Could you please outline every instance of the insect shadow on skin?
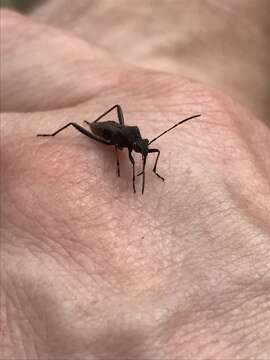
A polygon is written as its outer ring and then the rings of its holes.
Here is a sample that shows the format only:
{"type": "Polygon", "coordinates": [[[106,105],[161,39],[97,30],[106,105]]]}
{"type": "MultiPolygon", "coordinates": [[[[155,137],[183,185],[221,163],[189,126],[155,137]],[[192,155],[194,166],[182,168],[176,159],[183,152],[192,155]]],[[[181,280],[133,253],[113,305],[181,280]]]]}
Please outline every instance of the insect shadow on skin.
{"type": "Polygon", "coordinates": [[[120,167],[118,154],[118,150],[128,149],[129,157],[133,167],[133,190],[136,194],[135,179],[135,162],[132,155],[132,151],[142,154],[143,169],[137,176],[143,175],[142,190],[142,194],[144,193],[145,183],[145,170],[146,160],[149,153],[157,153],[157,155],[154,166],[153,171],[161,180],[165,180],[156,170],[158,161],[160,154],[160,150],[156,148],[149,148],[149,145],[168,132],[185,122],[200,116],[202,115],[195,115],[182,120],[166,130],[150,141],[146,138],[142,138],[139,128],[136,126],[125,126],[123,112],[120,105],[115,105],[105,112],[92,122],[84,121],[85,123],[89,125],[91,131],[88,130],[74,122],[70,122],[51,134],[39,134],[36,136],[54,136],[63,130],[70,126],[72,126],[83,134],[96,141],[105,145],[111,145],[115,147],[117,166],[117,173],[120,178],[120,167]],[[117,110],[118,122],[112,121],[108,121],[98,122],[115,108],[117,110]]]}

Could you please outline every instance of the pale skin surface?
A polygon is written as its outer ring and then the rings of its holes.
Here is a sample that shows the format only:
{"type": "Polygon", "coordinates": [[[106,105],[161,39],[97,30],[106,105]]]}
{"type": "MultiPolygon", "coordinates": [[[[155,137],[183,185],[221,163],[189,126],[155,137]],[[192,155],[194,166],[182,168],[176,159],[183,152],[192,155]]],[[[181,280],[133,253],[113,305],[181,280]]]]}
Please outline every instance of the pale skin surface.
{"type": "Polygon", "coordinates": [[[6,32],[3,43],[2,109],[9,111],[1,114],[1,285],[1,359],[232,359],[255,358],[266,359],[270,357],[269,275],[270,241],[269,199],[270,195],[269,129],[257,118],[222,94],[178,76],[143,70],[111,60],[107,54],[68,33],[44,26],[10,12],[4,12],[1,24],[6,32]],[[186,124],[161,138],[155,145],[161,149],[159,171],[166,179],[164,184],[151,171],[155,159],[148,159],[145,195],[132,193],[131,168],[126,152],[121,153],[121,179],[117,178],[113,149],[97,144],[70,128],[55,138],[36,138],[36,133],[53,131],[70,121],[92,120],[115,103],[123,104],[127,124],[139,126],[144,136],[151,138],[186,116],[202,112],[202,117],[186,124]]]}

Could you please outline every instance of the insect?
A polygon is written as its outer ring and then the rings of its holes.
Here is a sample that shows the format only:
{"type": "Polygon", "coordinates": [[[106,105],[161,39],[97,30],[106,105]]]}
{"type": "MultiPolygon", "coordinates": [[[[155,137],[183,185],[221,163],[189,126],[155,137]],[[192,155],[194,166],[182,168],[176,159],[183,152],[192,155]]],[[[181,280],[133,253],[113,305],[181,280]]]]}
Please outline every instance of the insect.
{"type": "Polygon", "coordinates": [[[70,126],[72,126],[83,134],[96,141],[105,145],[113,145],[115,148],[118,176],[120,177],[120,167],[118,154],[118,150],[122,150],[127,147],[130,161],[133,167],[133,190],[136,194],[135,179],[135,162],[132,155],[132,151],[142,154],[142,165],[143,163],[142,171],[137,176],[143,175],[142,190],[142,194],[144,193],[145,183],[145,170],[146,160],[149,153],[157,153],[157,155],[154,166],[153,171],[161,180],[165,180],[156,170],[158,161],[160,154],[160,150],[156,148],[149,148],[149,145],[168,132],[183,123],[194,118],[201,116],[202,115],[195,115],[187,118],[177,123],[154,138],[150,142],[147,138],[142,138],[139,128],[136,126],[125,126],[123,112],[120,105],[115,105],[109,109],[92,122],[84,121],[89,127],[91,131],[88,130],[74,122],[70,122],[51,134],[39,134],[36,136],[54,136],[63,130],[70,126]],[[97,122],[100,120],[116,108],[117,112],[118,122],[112,121],[97,122]]]}

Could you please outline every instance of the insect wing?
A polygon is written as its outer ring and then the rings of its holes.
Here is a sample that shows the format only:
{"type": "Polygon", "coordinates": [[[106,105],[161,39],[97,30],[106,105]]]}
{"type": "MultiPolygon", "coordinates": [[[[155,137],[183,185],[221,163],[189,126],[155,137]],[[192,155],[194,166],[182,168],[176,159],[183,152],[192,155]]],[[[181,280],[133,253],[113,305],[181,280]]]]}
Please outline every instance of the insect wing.
{"type": "Polygon", "coordinates": [[[121,128],[123,127],[119,124],[113,121],[105,121],[107,122],[92,123],[91,122],[90,127],[93,133],[104,140],[112,142],[115,137],[121,133],[121,128]]]}

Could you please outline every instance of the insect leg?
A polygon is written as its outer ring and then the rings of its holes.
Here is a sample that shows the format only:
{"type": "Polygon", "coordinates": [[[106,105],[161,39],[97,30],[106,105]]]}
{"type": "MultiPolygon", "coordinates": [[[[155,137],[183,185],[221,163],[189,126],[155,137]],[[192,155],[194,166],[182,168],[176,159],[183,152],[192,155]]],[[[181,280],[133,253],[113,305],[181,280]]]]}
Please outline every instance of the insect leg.
{"type": "Polygon", "coordinates": [[[120,166],[118,154],[118,150],[116,149],[118,149],[116,145],[115,146],[115,150],[117,162],[117,169],[118,177],[120,177],[120,166]]]}
{"type": "Polygon", "coordinates": [[[92,122],[97,122],[109,113],[116,108],[117,110],[118,122],[119,120],[120,125],[124,125],[124,118],[122,109],[120,105],[114,105],[114,106],[105,112],[101,115],[95,120],[92,122]]]}
{"type": "Polygon", "coordinates": [[[160,150],[158,149],[149,149],[149,153],[158,153],[157,157],[156,158],[154,166],[153,171],[160,179],[164,181],[165,179],[157,173],[156,169],[158,161],[160,154],[160,150]]]}
{"type": "Polygon", "coordinates": [[[145,183],[145,170],[146,160],[146,156],[143,156],[143,168],[142,172],[143,176],[142,191],[142,195],[144,193],[145,183]]]}
{"type": "Polygon", "coordinates": [[[107,145],[112,145],[112,144],[103,140],[98,138],[93,134],[78,124],[73,122],[71,122],[62,127],[53,133],[49,134],[37,134],[37,136],[54,136],[63,130],[70,126],[72,126],[77,130],[83,134],[94,140],[107,145]]]}
{"type": "Polygon", "coordinates": [[[135,164],[134,157],[133,159],[131,152],[133,151],[129,149],[129,158],[132,164],[133,168],[133,180],[132,178],[133,182],[133,189],[134,193],[136,193],[135,182],[135,164]]]}

